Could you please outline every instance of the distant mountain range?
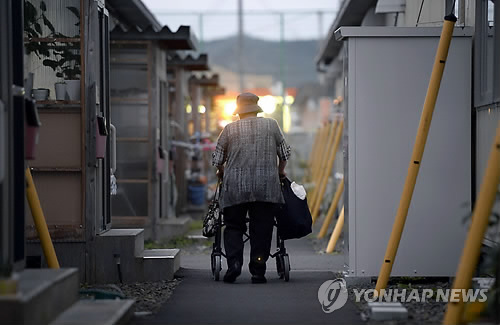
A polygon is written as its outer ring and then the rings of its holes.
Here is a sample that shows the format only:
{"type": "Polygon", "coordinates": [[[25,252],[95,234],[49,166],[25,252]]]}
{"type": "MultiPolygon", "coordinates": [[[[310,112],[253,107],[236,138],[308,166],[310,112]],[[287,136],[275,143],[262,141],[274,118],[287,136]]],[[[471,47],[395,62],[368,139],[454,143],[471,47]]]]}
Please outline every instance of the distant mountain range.
{"type": "MultiPolygon", "coordinates": [[[[317,75],[314,60],[317,54],[318,48],[318,41],[314,40],[308,40],[304,41],[285,41],[285,78],[287,87],[297,87],[317,80],[317,75]]],[[[263,75],[272,75],[275,82],[280,81],[280,41],[273,41],[263,40],[245,36],[244,41],[244,71],[252,74],[263,75]]],[[[238,52],[237,50],[238,40],[237,36],[204,43],[204,52],[208,53],[210,63],[221,66],[238,73],[238,52]]]]}

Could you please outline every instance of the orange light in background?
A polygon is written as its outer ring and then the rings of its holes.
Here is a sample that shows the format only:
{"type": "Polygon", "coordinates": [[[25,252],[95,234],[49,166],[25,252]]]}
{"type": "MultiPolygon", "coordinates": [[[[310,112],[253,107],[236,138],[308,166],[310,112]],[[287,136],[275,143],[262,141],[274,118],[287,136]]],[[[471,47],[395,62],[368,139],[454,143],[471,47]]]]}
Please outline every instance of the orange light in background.
{"type": "Polygon", "coordinates": [[[283,130],[286,134],[287,133],[290,131],[291,125],[291,119],[290,106],[288,105],[284,105],[283,108],[283,130]]]}
{"type": "MultiPolygon", "coordinates": [[[[260,98],[258,104],[262,109],[264,111],[257,116],[271,116],[276,113],[277,108],[283,105],[283,118],[284,124],[283,126],[284,132],[289,132],[291,125],[291,106],[294,102],[295,98],[294,97],[295,93],[288,93],[285,97],[281,96],[273,96],[268,90],[265,92],[260,92],[254,91],[260,98]]],[[[239,93],[227,93],[224,95],[216,96],[214,100],[214,108],[213,112],[217,116],[216,120],[217,125],[222,128],[228,124],[238,119],[238,117],[234,115],[236,108],[236,98],[239,93]]]]}
{"type": "Polygon", "coordinates": [[[219,122],[219,126],[223,128],[229,124],[230,122],[231,124],[231,121],[225,120],[220,120],[219,122]]]}
{"type": "Polygon", "coordinates": [[[260,97],[258,104],[261,107],[265,114],[273,114],[276,108],[276,98],[270,95],[260,97]]]}
{"type": "Polygon", "coordinates": [[[231,117],[236,109],[236,103],[233,99],[233,101],[227,101],[224,105],[224,113],[225,117],[231,117]]]}

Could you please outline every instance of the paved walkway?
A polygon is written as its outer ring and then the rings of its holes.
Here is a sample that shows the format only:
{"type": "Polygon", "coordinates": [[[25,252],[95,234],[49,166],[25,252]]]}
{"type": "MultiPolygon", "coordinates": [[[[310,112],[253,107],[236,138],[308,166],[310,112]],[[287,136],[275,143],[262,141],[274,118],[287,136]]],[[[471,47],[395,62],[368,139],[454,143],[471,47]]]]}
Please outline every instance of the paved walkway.
{"type": "MultiPolygon", "coordinates": [[[[317,298],[317,290],[323,282],[336,277],[334,272],[342,270],[343,255],[323,255],[315,253],[309,239],[286,241],[291,265],[290,282],[287,283],[277,277],[274,258],[268,261],[267,284],[251,284],[247,266],[234,284],[212,281],[210,271],[210,258],[209,254],[183,255],[181,261],[182,270],[178,274],[184,278],[173,295],[157,314],[148,317],[135,319],[134,324],[363,324],[355,307],[349,300],[344,307],[329,314],[323,312],[317,298]]],[[[245,254],[246,264],[248,260],[248,243],[245,254]]],[[[227,268],[224,263],[223,274],[227,268]]]]}

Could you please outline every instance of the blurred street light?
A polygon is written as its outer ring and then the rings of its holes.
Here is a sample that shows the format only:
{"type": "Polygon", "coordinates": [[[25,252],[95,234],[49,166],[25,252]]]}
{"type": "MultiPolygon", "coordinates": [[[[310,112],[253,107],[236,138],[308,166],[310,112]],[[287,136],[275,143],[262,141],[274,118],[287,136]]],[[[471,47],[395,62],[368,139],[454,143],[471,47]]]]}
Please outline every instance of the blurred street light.
{"type": "Polygon", "coordinates": [[[273,114],[276,109],[276,101],[275,97],[268,95],[267,95],[260,98],[258,103],[259,105],[266,114],[273,114]]]}
{"type": "Polygon", "coordinates": [[[234,101],[229,101],[224,104],[224,115],[226,115],[226,117],[229,117],[233,115],[235,110],[236,110],[236,102],[234,101]]]}

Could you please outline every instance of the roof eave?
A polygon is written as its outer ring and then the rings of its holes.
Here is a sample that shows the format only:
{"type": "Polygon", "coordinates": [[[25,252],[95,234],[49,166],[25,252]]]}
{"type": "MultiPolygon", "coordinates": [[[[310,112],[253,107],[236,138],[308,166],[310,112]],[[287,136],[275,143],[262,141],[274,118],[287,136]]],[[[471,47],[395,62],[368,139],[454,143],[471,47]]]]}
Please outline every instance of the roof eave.
{"type": "Polygon", "coordinates": [[[130,26],[138,27],[142,29],[148,26],[151,26],[157,30],[161,29],[161,25],[154,15],[144,4],[141,0],[106,0],[107,7],[109,4],[126,22],[130,26]]]}
{"type": "Polygon", "coordinates": [[[335,31],[342,26],[358,26],[361,24],[366,13],[372,6],[376,4],[377,0],[365,0],[361,1],[345,0],[342,4],[338,14],[333,22],[316,58],[316,65],[319,69],[323,65],[329,65],[339,53],[341,47],[341,43],[335,39],[335,31]]]}
{"type": "Polygon", "coordinates": [[[206,71],[210,70],[208,63],[208,54],[201,54],[196,58],[189,54],[185,58],[181,58],[177,53],[173,57],[167,58],[167,69],[175,68],[176,67],[180,67],[190,71],[206,71]]]}
{"type": "Polygon", "coordinates": [[[154,28],[152,25],[143,30],[140,30],[136,28],[132,28],[128,30],[125,30],[118,26],[111,32],[111,40],[141,40],[158,41],[161,46],[169,50],[196,50],[198,43],[197,39],[191,32],[190,26],[180,26],[176,32],[172,32],[167,26],[165,26],[159,30],[154,28]]]}

